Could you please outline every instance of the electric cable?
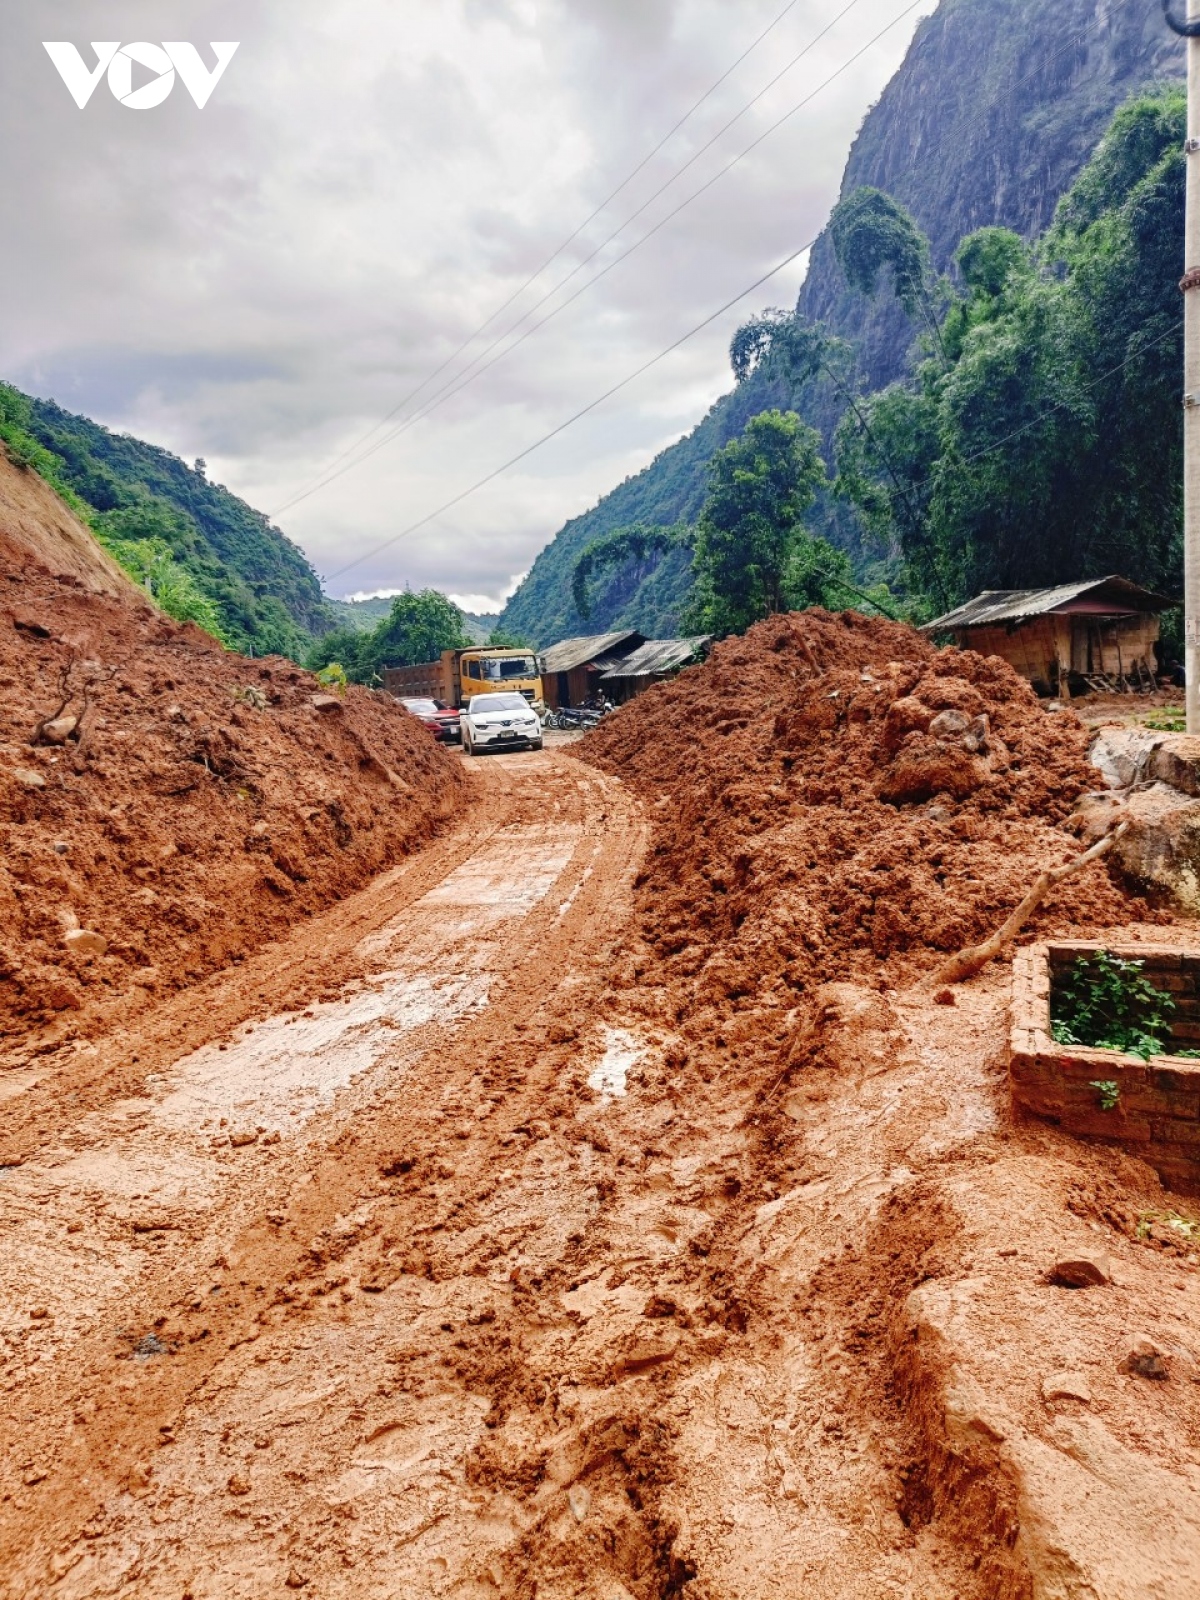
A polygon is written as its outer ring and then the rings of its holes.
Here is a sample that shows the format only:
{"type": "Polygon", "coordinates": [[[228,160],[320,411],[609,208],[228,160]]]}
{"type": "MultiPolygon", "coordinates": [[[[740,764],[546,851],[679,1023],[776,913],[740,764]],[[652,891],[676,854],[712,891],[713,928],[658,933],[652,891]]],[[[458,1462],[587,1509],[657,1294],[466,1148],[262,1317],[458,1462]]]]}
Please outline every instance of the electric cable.
{"type": "MultiPolygon", "coordinates": [[[[820,234],[790,254],[708,316],[621,380],[538,439],[464,490],[432,511],[327,576],[326,581],[332,581],[422,528],[493,481],[648,371],[813,247],[820,234]]],[[[1007,436],[965,459],[960,465],[964,465],[995,449],[1032,427],[1065,402],[1058,403],[1007,436]]],[[[1178,330],[1182,323],[1132,354],[1122,363],[1095,379],[1087,388],[1094,387],[1178,330]]],[[[1071,36],[1050,60],[1079,44],[1079,36],[1071,36]]],[[[1043,57],[1033,71],[1042,71],[1048,63],[1043,57]]]]}
{"type": "MultiPolygon", "coordinates": [[[[743,160],[755,149],[834,81],[912,11],[927,0],[909,0],[908,5],[839,67],[680,203],[657,222],[642,236],[604,266],[569,297],[481,367],[477,364],[566,283],[566,278],[465,369],[434,395],[427,404],[367,449],[280,505],[270,516],[277,517],[370,458],[394,439],[503,358],[572,304],[597,282],[624,261],[743,160]]],[[[604,244],[618,236],[619,228],[604,244]]]]}
{"type": "Polygon", "coordinates": [[[547,433],[448,501],[327,576],[326,581],[332,581],[423,527],[457,505],[557,436],[660,362],[811,248],[813,240],[793,252],[703,320],[643,364],[547,433]]]}
{"type": "MultiPolygon", "coordinates": [[[[734,166],[758,144],[806,103],[801,102],[769,128],[750,146],[714,175],[702,186],[672,211],[659,220],[644,236],[606,265],[573,294],[496,356],[475,371],[471,370],[487,351],[482,352],[479,358],[440,389],[414,414],[400,423],[381,439],[340,470],[330,471],[322,478],[284,504],[276,515],[291,508],[313,493],[318,492],[346,472],[363,463],[410,428],[427,417],[445,401],[452,398],[471,382],[514,350],[529,337],[561,312],[565,310],[589,288],[629,256],[684,209],[688,205],[734,166]]],[[[1018,85],[1041,72],[1069,49],[1075,48],[1079,42],[1079,35],[1072,35],[1049,58],[1040,58],[1037,66],[1018,80],[1018,85]]],[[[862,49],[867,49],[902,18],[898,17],[862,49]]],[[[920,0],[914,0],[914,5],[907,9],[914,9],[920,0]]],[[[813,91],[814,96],[826,84],[813,91]]],[[[496,348],[493,343],[487,350],[496,348]]],[[[838,72],[845,70],[846,63],[838,72]]]]}
{"type": "Polygon", "coordinates": [[[787,4],[725,71],[721,74],[610,192],[512,294],[473,330],[457,348],[429,373],[380,420],[355,442],[340,453],[329,465],[334,466],[356,451],[380,428],[384,426],[425,387],[457,360],[488,327],[521,297],[590,224],[615,200],[707,101],[798,4],[800,0],[788,0],[787,4]]]}

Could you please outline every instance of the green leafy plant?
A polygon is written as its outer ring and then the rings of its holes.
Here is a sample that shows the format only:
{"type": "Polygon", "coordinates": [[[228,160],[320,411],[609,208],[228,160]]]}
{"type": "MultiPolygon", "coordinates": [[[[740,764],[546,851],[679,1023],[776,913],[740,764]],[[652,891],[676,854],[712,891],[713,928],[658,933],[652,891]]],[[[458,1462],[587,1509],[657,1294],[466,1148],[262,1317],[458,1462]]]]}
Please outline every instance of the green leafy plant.
{"type": "Polygon", "coordinates": [[[340,696],[344,697],[349,680],[345,669],[339,662],[333,661],[322,668],[316,673],[317,680],[325,689],[332,690],[340,696]]]}
{"type": "Polygon", "coordinates": [[[1200,1222],[1173,1210],[1162,1211],[1150,1210],[1140,1213],[1136,1227],[1136,1236],[1140,1241],[1151,1237],[1155,1224],[1169,1229],[1187,1243],[1192,1244],[1200,1242],[1200,1222]]]}
{"type": "Polygon", "coordinates": [[[1171,995],[1157,988],[1143,973],[1144,963],[1101,950],[1077,959],[1066,973],[1054,979],[1051,1001],[1052,1035],[1058,1043],[1113,1049],[1147,1058],[1162,1053],[1175,1003],[1171,995]]]}
{"type": "Polygon", "coordinates": [[[1183,708],[1163,707],[1147,715],[1142,719],[1143,725],[1149,729],[1173,733],[1181,733],[1186,731],[1186,716],[1183,708]]]}
{"type": "Polygon", "coordinates": [[[1092,1080],[1089,1086],[1097,1090],[1100,1108],[1103,1111],[1111,1111],[1117,1106],[1120,1096],[1120,1086],[1115,1080],[1092,1080]]]}

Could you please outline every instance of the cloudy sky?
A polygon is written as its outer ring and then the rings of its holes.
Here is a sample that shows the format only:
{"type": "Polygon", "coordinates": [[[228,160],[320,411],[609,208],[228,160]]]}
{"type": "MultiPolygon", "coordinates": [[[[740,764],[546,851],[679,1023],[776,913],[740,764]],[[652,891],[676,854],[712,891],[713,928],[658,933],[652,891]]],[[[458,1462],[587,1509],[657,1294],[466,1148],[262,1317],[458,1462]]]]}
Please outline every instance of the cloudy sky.
{"type": "MultiPolygon", "coordinates": [[[[727,340],[748,311],[794,301],[803,257],[556,438],[450,509],[440,508],[594,400],[812,238],[827,216],[854,131],[900,60],[929,1],[795,0],[775,27],[528,288],[523,286],[782,11],[787,0],[169,0],[5,0],[0,13],[0,200],[5,227],[0,303],[0,378],[176,451],[277,519],[337,595],[433,584],[480,606],[497,604],[558,527],[692,426],[728,384],[727,340]],[[181,80],[158,108],[137,111],[118,102],[104,77],[84,111],[76,107],[41,41],[72,41],[93,66],[92,41],[193,41],[211,67],[211,41],[240,41],[206,108],[198,110],[181,80]],[[796,105],[801,109],[674,217],[663,220],[796,105]],[[569,304],[567,299],[643,237],[647,240],[569,304]]],[[[135,66],[134,90],[154,76],[135,66]]]]}

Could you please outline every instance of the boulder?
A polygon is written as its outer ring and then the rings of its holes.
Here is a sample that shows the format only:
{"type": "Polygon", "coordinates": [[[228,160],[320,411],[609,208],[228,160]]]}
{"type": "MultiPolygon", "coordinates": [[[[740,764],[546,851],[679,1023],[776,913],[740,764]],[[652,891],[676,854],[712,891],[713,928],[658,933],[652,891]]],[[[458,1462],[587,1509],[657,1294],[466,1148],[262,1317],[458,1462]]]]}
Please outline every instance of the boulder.
{"type": "Polygon", "coordinates": [[[16,783],[27,789],[40,789],[46,787],[46,778],[40,773],[31,769],[17,767],[12,770],[12,776],[16,783]]]}
{"type": "Polygon", "coordinates": [[[83,928],[71,928],[64,933],[64,943],[71,954],[86,957],[101,957],[107,952],[107,940],[97,932],[83,928]]]}
{"type": "Polygon", "coordinates": [[[334,695],[324,694],[312,694],[311,699],[311,704],[314,710],[323,715],[341,714],[344,708],[342,699],[334,695]]]}
{"type": "Polygon", "coordinates": [[[1148,778],[1153,755],[1165,736],[1142,728],[1104,727],[1098,732],[1089,749],[1089,762],[1100,774],[1106,787],[1113,790],[1125,789],[1148,778]]]}
{"type": "Polygon", "coordinates": [[[948,709],[940,712],[930,721],[927,731],[936,738],[960,738],[966,734],[971,726],[971,720],[964,712],[954,709],[948,709]]]}
{"type": "Polygon", "coordinates": [[[1194,799],[1159,781],[1132,792],[1091,794],[1081,797],[1068,825],[1087,845],[1095,842],[1122,822],[1129,825],[1109,857],[1140,889],[1162,892],[1188,913],[1200,912],[1200,799],[1194,799]]]}
{"type": "Polygon", "coordinates": [[[1150,758],[1150,776],[1193,798],[1200,798],[1200,737],[1167,734],[1162,736],[1150,758]]]}
{"type": "Polygon", "coordinates": [[[1120,1364],[1120,1371],[1147,1378],[1162,1381],[1169,1377],[1169,1368],[1165,1354],[1145,1335],[1134,1338],[1127,1354],[1120,1364]]]}
{"type": "Polygon", "coordinates": [[[1077,1250],[1061,1256],[1052,1266],[1048,1275],[1051,1282],[1060,1286],[1075,1289],[1108,1284],[1112,1281],[1111,1265],[1108,1256],[1101,1250],[1077,1250]]]}

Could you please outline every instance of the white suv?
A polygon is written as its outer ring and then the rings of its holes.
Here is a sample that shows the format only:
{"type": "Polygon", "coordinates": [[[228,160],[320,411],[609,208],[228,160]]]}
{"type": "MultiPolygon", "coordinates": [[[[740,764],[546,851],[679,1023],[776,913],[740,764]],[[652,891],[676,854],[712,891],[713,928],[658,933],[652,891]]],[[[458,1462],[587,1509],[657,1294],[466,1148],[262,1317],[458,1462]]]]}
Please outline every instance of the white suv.
{"type": "Polygon", "coordinates": [[[542,725],[536,713],[521,694],[499,692],[472,697],[460,716],[464,751],[470,755],[477,755],[484,750],[525,747],[540,750],[543,744],[542,725]]]}

